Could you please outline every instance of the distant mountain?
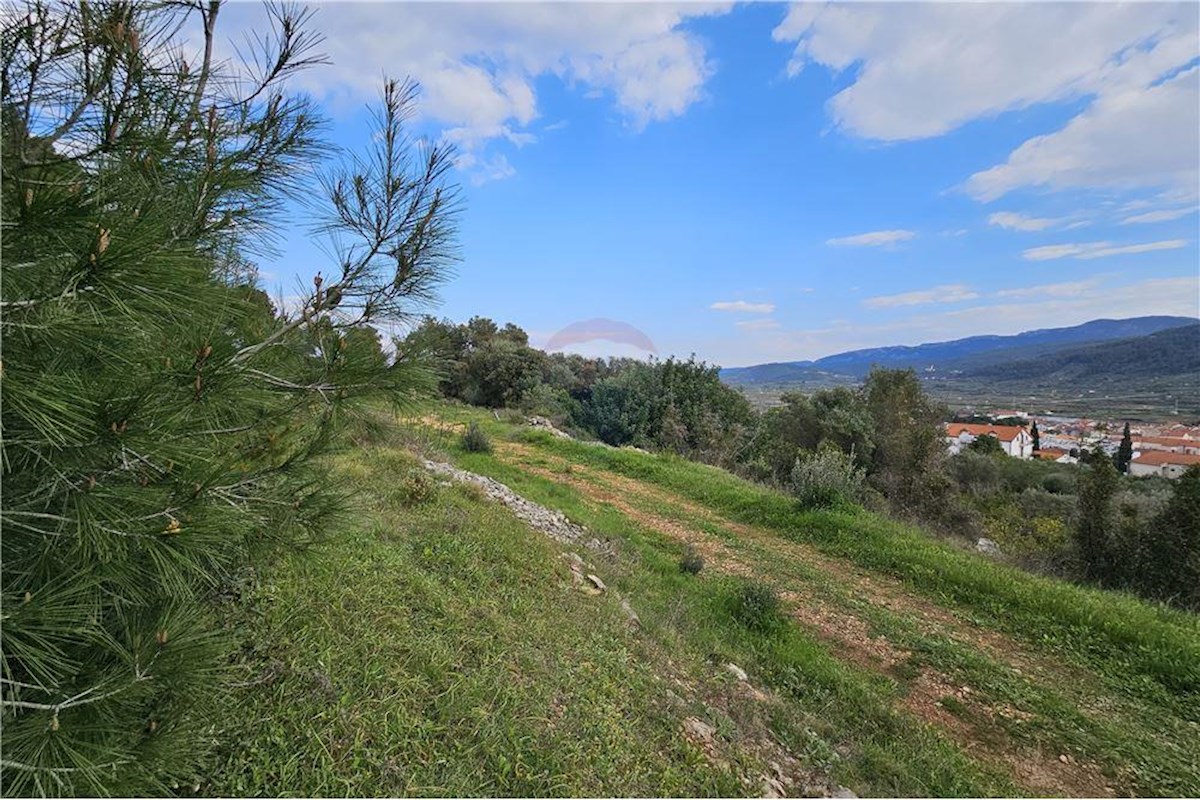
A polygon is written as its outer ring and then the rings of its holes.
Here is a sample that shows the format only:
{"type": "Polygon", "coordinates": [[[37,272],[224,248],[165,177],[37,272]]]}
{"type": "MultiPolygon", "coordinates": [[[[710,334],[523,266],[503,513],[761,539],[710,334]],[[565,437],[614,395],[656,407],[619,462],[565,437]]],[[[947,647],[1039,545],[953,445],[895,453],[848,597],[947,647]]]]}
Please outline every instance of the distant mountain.
{"type": "Polygon", "coordinates": [[[873,365],[891,368],[909,368],[940,375],[959,375],[1001,364],[1019,363],[1034,356],[1043,357],[1068,347],[1144,337],[1166,330],[1197,324],[1195,317],[1147,316],[1121,320],[1101,319],[1070,327],[1036,330],[1008,336],[978,336],[944,342],[864,349],[829,356],[813,361],[782,362],[722,370],[721,377],[731,384],[762,384],[783,385],[791,383],[838,382],[865,376],[873,365]]]}
{"type": "Polygon", "coordinates": [[[1001,382],[1010,381],[1102,385],[1163,376],[1183,376],[1200,377],[1200,322],[1159,331],[1153,334],[1095,344],[1065,347],[1035,358],[1002,361],[977,367],[966,372],[966,377],[1001,382]]]}

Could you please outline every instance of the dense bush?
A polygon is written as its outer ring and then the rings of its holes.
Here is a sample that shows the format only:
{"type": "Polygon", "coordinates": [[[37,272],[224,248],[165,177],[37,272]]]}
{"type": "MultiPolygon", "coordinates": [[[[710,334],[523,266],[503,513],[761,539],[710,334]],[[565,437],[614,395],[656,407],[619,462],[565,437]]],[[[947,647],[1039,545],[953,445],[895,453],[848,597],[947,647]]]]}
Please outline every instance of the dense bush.
{"type": "Polygon", "coordinates": [[[492,445],[490,440],[486,433],[476,423],[472,421],[462,436],[461,442],[462,446],[467,452],[478,453],[488,453],[492,452],[492,445]]]}
{"type": "Polygon", "coordinates": [[[791,393],[782,395],[780,406],[769,410],[762,416],[754,436],[747,446],[743,460],[754,464],[759,474],[766,473],[778,484],[787,486],[797,458],[804,452],[811,452],[826,443],[852,455],[860,466],[868,466],[874,446],[874,425],[861,392],[843,387],[819,390],[810,395],[791,393]]]}
{"type": "Polygon", "coordinates": [[[427,471],[417,468],[411,468],[402,473],[400,478],[398,495],[403,506],[409,508],[420,505],[428,501],[433,495],[436,489],[435,483],[431,475],[427,471]]]}
{"type": "Polygon", "coordinates": [[[996,458],[976,452],[963,451],[947,460],[948,474],[955,480],[962,491],[972,496],[983,497],[994,493],[1000,489],[1000,466],[996,458]]]}
{"type": "Polygon", "coordinates": [[[698,574],[702,571],[705,563],[703,558],[693,546],[688,545],[679,563],[679,567],[682,572],[693,575],[698,574]]]}
{"type": "Polygon", "coordinates": [[[814,453],[801,455],[796,461],[791,474],[791,491],[802,507],[815,509],[832,507],[856,502],[860,499],[864,478],[864,471],[856,466],[853,457],[843,453],[834,446],[823,446],[814,453]]]}

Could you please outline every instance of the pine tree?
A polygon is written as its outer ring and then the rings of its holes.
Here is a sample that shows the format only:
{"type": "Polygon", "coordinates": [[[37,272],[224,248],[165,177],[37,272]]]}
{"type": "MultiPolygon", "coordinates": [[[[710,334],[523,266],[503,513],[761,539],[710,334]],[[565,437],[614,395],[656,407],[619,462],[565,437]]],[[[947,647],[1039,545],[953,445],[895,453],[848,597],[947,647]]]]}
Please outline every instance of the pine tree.
{"type": "Polygon", "coordinates": [[[1127,473],[1129,469],[1129,465],[1132,460],[1133,450],[1130,427],[1127,421],[1124,426],[1122,439],[1114,459],[1114,465],[1118,472],[1127,473]]]}
{"type": "Polygon", "coordinates": [[[1040,433],[1036,421],[1034,421],[1031,428],[1032,446],[1032,450],[1036,452],[1040,451],[1040,433]]]}
{"type": "Polygon", "coordinates": [[[5,794],[146,794],[194,777],[203,753],[205,714],[222,687],[223,642],[209,600],[257,552],[325,536],[343,497],[318,460],[336,441],[337,426],[362,400],[382,394],[401,399],[428,382],[420,365],[388,367],[360,333],[371,322],[402,319],[421,311],[453,259],[455,199],[445,180],[452,153],[409,140],[405,124],[417,91],[411,84],[386,83],[371,156],[348,161],[325,181],[332,209],[325,230],[341,244],[329,278],[318,274],[292,313],[277,313],[253,283],[250,255],[269,245],[270,224],[299,177],[312,174],[324,149],[314,108],[280,88],[284,78],[317,61],[302,9],[271,7],[276,33],[259,39],[237,80],[212,58],[218,4],[33,4],[6,17],[2,41],[2,284],[0,288],[3,584],[2,776],[5,794]],[[206,55],[198,65],[183,62],[178,31],[198,22],[206,55]]]}

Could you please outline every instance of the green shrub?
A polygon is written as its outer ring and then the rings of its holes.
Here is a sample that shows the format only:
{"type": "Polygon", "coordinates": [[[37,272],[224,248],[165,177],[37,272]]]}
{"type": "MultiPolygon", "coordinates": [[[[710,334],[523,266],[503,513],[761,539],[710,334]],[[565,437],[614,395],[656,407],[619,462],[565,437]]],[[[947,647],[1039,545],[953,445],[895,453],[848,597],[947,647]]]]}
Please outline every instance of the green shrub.
{"type": "Polygon", "coordinates": [[[736,593],[733,606],[733,615],[743,626],[756,631],[766,631],[774,629],[782,623],[780,612],[778,594],[772,586],[759,581],[752,581],[743,584],[736,593]]]}
{"type": "Polygon", "coordinates": [[[690,545],[688,545],[682,558],[679,563],[680,571],[685,573],[694,575],[700,573],[704,566],[704,558],[690,545]]]}
{"type": "Polygon", "coordinates": [[[1073,476],[1066,472],[1055,472],[1043,477],[1041,484],[1043,489],[1052,494],[1060,495],[1069,494],[1073,494],[1075,490],[1075,482],[1073,476]]]}
{"type": "Polygon", "coordinates": [[[407,471],[401,476],[398,494],[402,507],[411,508],[423,504],[431,498],[435,491],[436,487],[434,480],[425,470],[414,468],[407,471]]]}
{"type": "Polygon", "coordinates": [[[804,508],[826,508],[857,501],[861,496],[864,476],[862,470],[856,466],[852,457],[833,447],[822,447],[817,452],[797,458],[791,476],[793,494],[804,508]]]}
{"type": "Polygon", "coordinates": [[[488,453],[492,452],[492,445],[488,436],[475,422],[471,422],[462,438],[462,446],[466,451],[476,453],[488,453]]]}

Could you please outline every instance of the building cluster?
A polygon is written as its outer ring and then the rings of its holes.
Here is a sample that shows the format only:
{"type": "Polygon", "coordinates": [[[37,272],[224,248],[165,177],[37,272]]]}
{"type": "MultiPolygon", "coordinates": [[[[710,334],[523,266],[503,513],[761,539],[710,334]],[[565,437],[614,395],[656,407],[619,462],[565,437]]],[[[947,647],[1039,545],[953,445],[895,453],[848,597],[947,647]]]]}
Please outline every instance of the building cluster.
{"type": "MultiPolygon", "coordinates": [[[[1098,420],[1049,416],[1033,416],[1018,410],[998,410],[985,415],[993,419],[1006,420],[1008,424],[950,422],[946,426],[946,443],[950,454],[957,454],[981,436],[993,436],[1007,456],[1024,459],[1036,458],[1064,463],[1076,463],[1083,451],[1098,448],[1111,457],[1119,451],[1125,424],[1098,420]],[[1034,449],[1033,425],[1037,425],[1038,449],[1034,449]],[[1020,424],[1012,424],[1012,420],[1021,420],[1020,424]]],[[[1160,476],[1177,479],[1190,467],[1200,463],[1200,426],[1131,423],[1130,430],[1133,452],[1128,471],[1133,476],[1160,476]]]]}

